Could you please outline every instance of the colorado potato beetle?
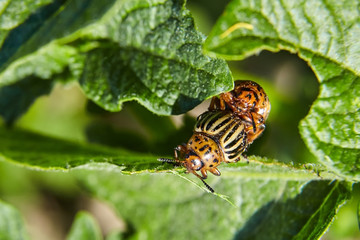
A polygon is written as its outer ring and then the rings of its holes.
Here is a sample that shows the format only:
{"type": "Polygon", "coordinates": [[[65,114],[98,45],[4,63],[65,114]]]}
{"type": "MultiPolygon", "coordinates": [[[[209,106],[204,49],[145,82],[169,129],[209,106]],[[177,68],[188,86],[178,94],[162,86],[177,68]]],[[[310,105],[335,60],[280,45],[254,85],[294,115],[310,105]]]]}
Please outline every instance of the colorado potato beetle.
{"type": "Polygon", "coordinates": [[[268,98],[263,89],[257,83],[250,81],[236,81],[234,90],[220,95],[219,98],[214,97],[209,107],[209,110],[200,115],[197,119],[193,134],[187,144],[178,145],[175,149],[175,159],[160,158],[159,161],[177,163],[185,167],[188,173],[192,173],[200,179],[211,192],[215,191],[203,180],[207,178],[207,170],[215,175],[220,176],[220,172],[217,168],[221,162],[236,162],[240,160],[240,156],[255,139],[262,133],[265,128],[265,122],[269,114],[270,108],[270,103],[268,98]],[[201,176],[196,172],[200,170],[201,176]]]}
{"type": "Polygon", "coordinates": [[[268,117],[271,107],[268,97],[263,89],[260,85],[255,82],[248,80],[235,80],[235,86],[233,90],[222,94],[218,97],[213,97],[210,105],[209,110],[219,109],[222,110],[230,109],[234,114],[241,118],[245,122],[248,133],[248,139],[249,143],[253,142],[265,129],[265,122],[268,117]]]}

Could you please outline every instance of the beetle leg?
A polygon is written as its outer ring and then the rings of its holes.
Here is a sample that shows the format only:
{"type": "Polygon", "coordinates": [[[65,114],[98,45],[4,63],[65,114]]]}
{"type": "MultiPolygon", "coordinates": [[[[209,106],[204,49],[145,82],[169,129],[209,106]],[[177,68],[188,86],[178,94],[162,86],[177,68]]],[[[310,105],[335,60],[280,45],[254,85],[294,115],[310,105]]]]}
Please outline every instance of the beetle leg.
{"type": "Polygon", "coordinates": [[[208,109],[209,110],[211,111],[216,109],[216,107],[218,104],[217,105],[218,99],[217,97],[212,97],[211,102],[208,109]]]}
{"type": "Polygon", "coordinates": [[[220,176],[221,174],[219,170],[215,167],[211,168],[208,170],[213,174],[217,176],[220,176]]]}
{"type": "Polygon", "coordinates": [[[250,131],[248,132],[248,136],[247,134],[249,144],[253,142],[254,140],[260,136],[265,129],[265,124],[259,124],[257,128],[257,131],[256,132],[250,131]]]}
{"type": "Polygon", "coordinates": [[[207,178],[207,171],[206,173],[207,170],[203,167],[200,171],[202,175],[202,178],[205,179],[207,178]]]}
{"type": "Polygon", "coordinates": [[[222,99],[220,99],[220,108],[221,110],[225,110],[226,108],[226,104],[224,100],[222,99]]]}
{"type": "Polygon", "coordinates": [[[230,92],[225,92],[227,93],[222,93],[219,98],[220,100],[220,109],[223,110],[227,110],[225,109],[229,108],[235,113],[240,112],[241,114],[241,109],[239,112],[238,106],[237,108],[238,102],[237,104],[232,93],[230,92]]]}
{"type": "Polygon", "coordinates": [[[182,158],[186,152],[186,145],[184,144],[180,145],[178,145],[178,146],[174,148],[174,155],[176,160],[180,160],[180,158],[182,158]]]}
{"type": "Polygon", "coordinates": [[[227,105],[229,105],[231,108],[232,104],[231,103],[233,102],[231,97],[232,96],[226,93],[222,93],[220,96],[219,103],[220,106],[218,107],[222,110],[225,110],[227,105]]]}
{"type": "Polygon", "coordinates": [[[209,108],[207,109],[211,111],[214,110],[218,109],[222,110],[225,110],[226,106],[226,104],[222,99],[221,94],[220,97],[214,97],[212,98],[209,108]]]}

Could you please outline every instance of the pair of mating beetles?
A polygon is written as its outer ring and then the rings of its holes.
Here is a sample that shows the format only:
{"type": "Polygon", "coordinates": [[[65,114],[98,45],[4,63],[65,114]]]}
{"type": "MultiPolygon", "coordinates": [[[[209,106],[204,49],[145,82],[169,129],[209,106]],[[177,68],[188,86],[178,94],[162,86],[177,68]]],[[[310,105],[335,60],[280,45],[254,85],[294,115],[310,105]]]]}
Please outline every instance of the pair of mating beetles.
{"type": "Polygon", "coordinates": [[[271,106],[268,97],[262,87],[253,81],[235,80],[235,86],[233,90],[219,95],[219,97],[213,97],[208,110],[199,116],[192,136],[189,140],[187,144],[178,145],[175,149],[175,159],[159,158],[160,161],[177,163],[185,167],[188,173],[192,173],[200,179],[211,192],[215,191],[203,180],[207,178],[207,170],[215,175],[219,176],[220,172],[216,167],[222,162],[236,162],[240,160],[240,156],[247,148],[265,129],[265,122],[269,114],[271,106]],[[201,176],[196,172],[200,170],[201,176]]]}

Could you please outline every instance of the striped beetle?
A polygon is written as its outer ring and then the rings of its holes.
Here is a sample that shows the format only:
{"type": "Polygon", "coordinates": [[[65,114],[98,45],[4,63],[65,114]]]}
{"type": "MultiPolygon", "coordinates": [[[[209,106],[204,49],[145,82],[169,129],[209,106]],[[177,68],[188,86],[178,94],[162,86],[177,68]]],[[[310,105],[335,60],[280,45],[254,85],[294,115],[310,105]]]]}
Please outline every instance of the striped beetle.
{"type": "Polygon", "coordinates": [[[268,96],[260,85],[255,82],[248,80],[235,80],[235,86],[233,90],[222,94],[218,97],[213,97],[210,105],[209,110],[219,109],[224,110],[229,109],[236,115],[244,121],[246,125],[246,129],[248,133],[248,140],[251,144],[257,137],[261,135],[265,128],[265,122],[270,112],[271,107],[268,96]]]}
{"type": "Polygon", "coordinates": [[[189,140],[187,144],[178,145],[175,149],[175,159],[160,158],[159,160],[165,162],[173,162],[182,165],[187,169],[187,173],[192,173],[200,179],[211,192],[215,191],[203,180],[207,178],[207,170],[215,175],[220,176],[220,171],[216,168],[222,162],[230,163],[239,161],[241,155],[247,148],[265,129],[265,123],[270,111],[270,103],[268,98],[261,86],[252,81],[244,81],[236,80],[234,90],[220,95],[219,98],[215,97],[212,100],[208,110],[199,116],[192,136],[189,140]],[[196,172],[200,170],[201,176],[196,172]]]}

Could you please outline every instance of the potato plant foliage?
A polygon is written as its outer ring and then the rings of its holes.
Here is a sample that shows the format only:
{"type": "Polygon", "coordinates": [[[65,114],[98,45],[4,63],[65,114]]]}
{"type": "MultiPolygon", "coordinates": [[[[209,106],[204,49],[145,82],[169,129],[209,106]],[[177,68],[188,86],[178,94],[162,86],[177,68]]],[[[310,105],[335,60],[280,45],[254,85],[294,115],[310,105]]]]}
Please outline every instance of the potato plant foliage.
{"type": "Polygon", "coordinates": [[[5,194],[5,189],[12,189],[11,176],[5,169],[36,175],[42,173],[49,177],[58,174],[76,181],[81,193],[100,200],[110,205],[126,227],[103,233],[98,221],[88,212],[78,211],[66,239],[187,239],[189,235],[193,239],[320,239],[337,216],[339,208],[354,195],[353,188],[360,179],[360,52],[360,22],[359,3],[355,0],[290,0],[284,1],[230,0],[207,37],[199,31],[185,0],[5,0],[0,2],[0,231],[0,239],[31,239],[20,205],[5,194]],[[248,156],[249,161],[221,165],[222,177],[210,177],[208,182],[217,192],[212,195],[191,176],[184,174],[184,168],[158,162],[157,157],[170,157],[175,146],[190,137],[195,120],[186,115],[182,127],[176,127],[168,116],[186,113],[205,100],[232,89],[234,78],[227,61],[240,61],[264,50],[275,52],[282,50],[295,54],[307,63],[319,81],[319,93],[305,118],[299,122],[299,132],[307,148],[316,159],[316,163],[304,161],[306,165],[258,156],[248,156]],[[77,85],[89,103],[87,110],[90,118],[100,120],[87,126],[87,141],[79,142],[59,138],[20,127],[18,123],[40,97],[50,94],[57,85],[77,85]],[[101,123],[101,117],[123,112],[123,104],[128,107],[146,133],[146,138],[130,130],[120,131],[101,123]]]}

